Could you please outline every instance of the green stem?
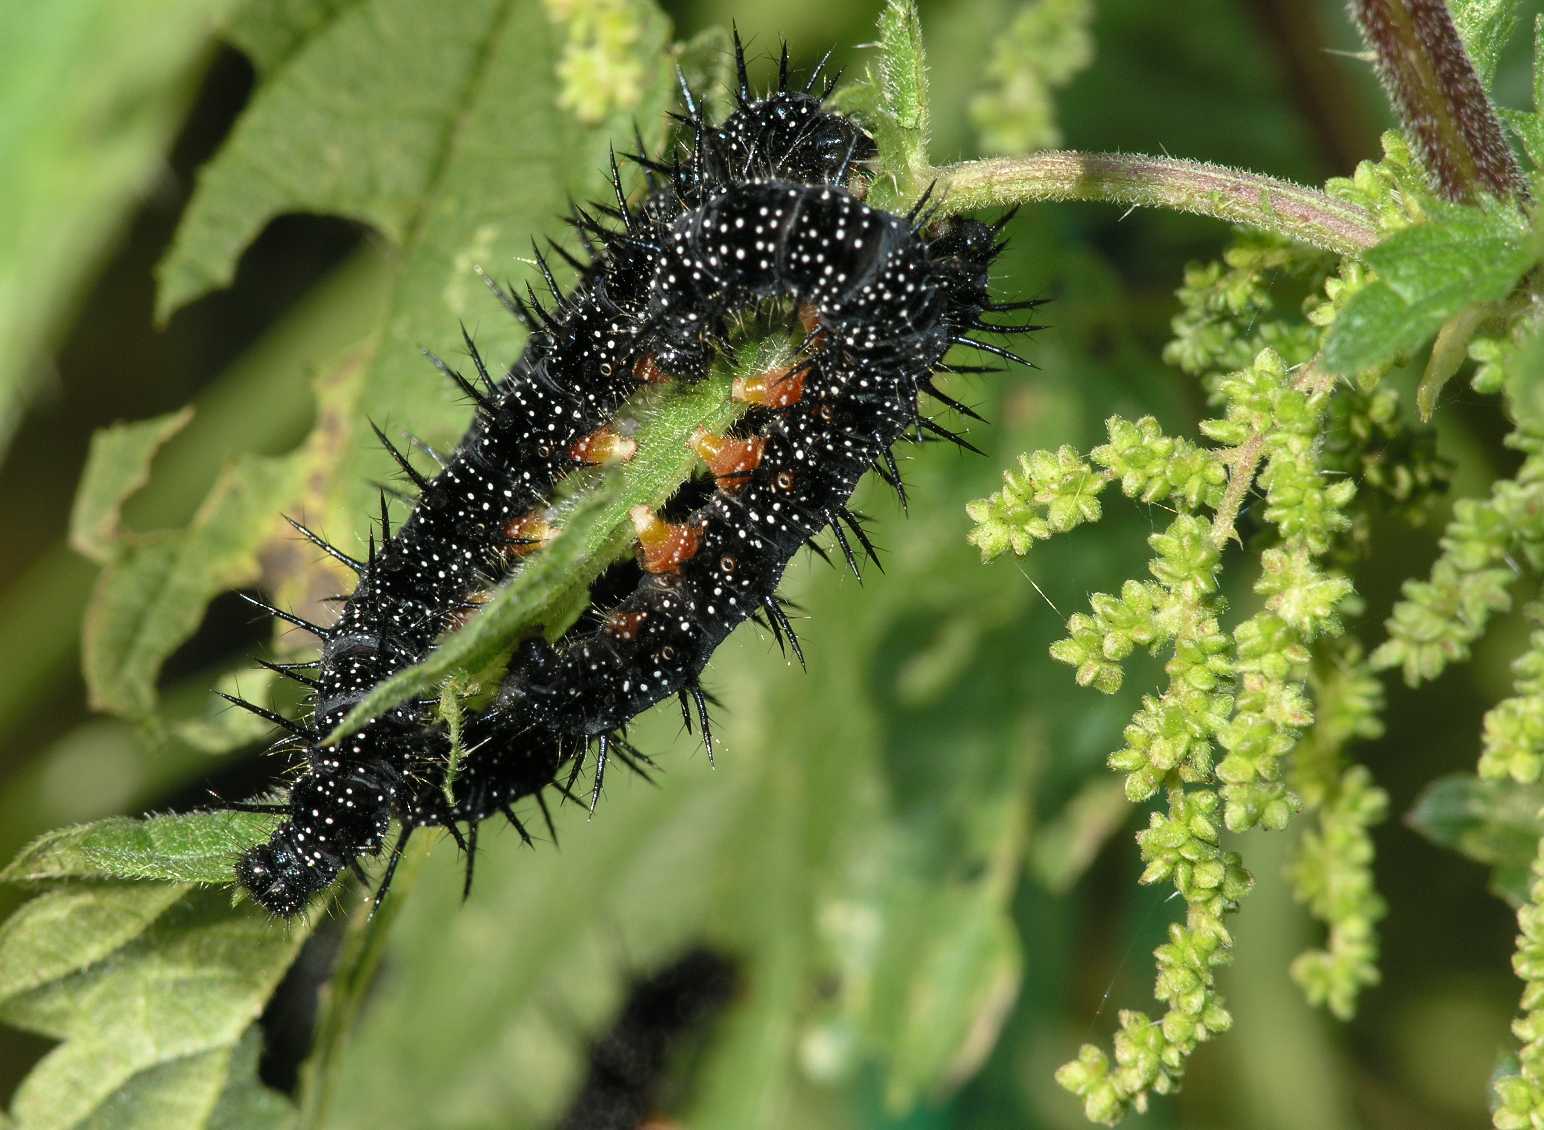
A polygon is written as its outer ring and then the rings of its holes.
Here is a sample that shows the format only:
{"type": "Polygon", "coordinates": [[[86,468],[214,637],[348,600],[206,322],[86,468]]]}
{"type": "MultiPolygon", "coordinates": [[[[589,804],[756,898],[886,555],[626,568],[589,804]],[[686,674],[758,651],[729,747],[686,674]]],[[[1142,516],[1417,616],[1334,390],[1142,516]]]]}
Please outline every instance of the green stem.
{"type": "Polygon", "coordinates": [[[1236,524],[1244,499],[1253,483],[1263,456],[1266,433],[1260,432],[1254,434],[1231,452],[1228,484],[1214,516],[1211,533],[1213,543],[1221,549],[1236,536],[1236,524]]]}
{"type": "Polygon", "coordinates": [[[1046,151],[1027,156],[972,161],[919,171],[915,183],[922,186],[936,178],[947,211],[952,213],[1028,202],[1090,201],[1137,207],[1157,207],[1211,217],[1345,255],[1357,255],[1377,243],[1378,235],[1371,217],[1360,207],[1331,197],[1321,191],[1276,178],[1202,162],[1132,154],[1046,151]]]}
{"type": "MultiPolygon", "coordinates": [[[[1221,548],[1236,536],[1236,523],[1244,501],[1260,468],[1269,434],[1267,430],[1253,434],[1241,444],[1220,456],[1229,466],[1229,480],[1222,499],[1215,512],[1211,530],[1213,544],[1221,548]]],[[[1321,358],[1317,357],[1305,365],[1293,382],[1293,387],[1313,397],[1329,391],[1334,385],[1337,376],[1322,366],[1321,358]]]]}
{"type": "MultiPolygon", "coordinates": [[[[334,976],[321,990],[320,1011],[313,1048],[301,1071],[298,1126],[303,1130],[324,1130],[341,1054],[378,969],[389,933],[415,882],[432,845],[431,835],[419,834],[407,844],[394,874],[390,896],[376,909],[368,894],[352,913],[335,966],[334,976]]],[[[351,882],[345,890],[357,889],[351,882]]]]}

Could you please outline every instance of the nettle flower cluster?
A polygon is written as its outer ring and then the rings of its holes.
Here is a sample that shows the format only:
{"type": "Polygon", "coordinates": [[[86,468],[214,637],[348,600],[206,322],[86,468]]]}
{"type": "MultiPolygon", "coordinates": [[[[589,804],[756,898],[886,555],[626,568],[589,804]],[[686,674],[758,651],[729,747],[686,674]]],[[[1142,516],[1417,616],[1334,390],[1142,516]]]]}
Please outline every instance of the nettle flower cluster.
{"type": "MultiPolygon", "coordinates": [[[[1427,578],[1407,581],[1388,624],[1389,637],[1373,656],[1383,666],[1399,668],[1413,686],[1433,679],[1451,663],[1464,661],[1493,618],[1511,609],[1515,591],[1524,577],[1536,583],[1544,569],[1544,380],[1544,306],[1534,294],[1517,306],[1510,319],[1493,335],[1475,337],[1467,352],[1477,364],[1471,385],[1477,392],[1501,392],[1515,425],[1505,442],[1523,454],[1514,475],[1496,480],[1487,496],[1459,501],[1440,541],[1440,553],[1427,578]]],[[[1522,1130],[1544,1126],[1544,841],[1542,837],[1526,899],[1518,910],[1519,930],[1512,968],[1524,984],[1520,1016],[1512,1026],[1519,1043],[1515,1068],[1498,1073],[1492,1115],[1498,1130],[1522,1130]]],[[[1544,775],[1544,606],[1534,603],[1522,611],[1537,626],[1513,666],[1513,692],[1489,710],[1483,720],[1477,774],[1482,779],[1532,785],[1544,775]]]]}
{"type": "MultiPolygon", "coordinates": [[[[1078,684],[1111,694],[1123,684],[1126,661],[1140,649],[1164,657],[1163,682],[1144,695],[1107,764],[1122,775],[1128,800],[1155,806],[1138,838],[1145,884],[1170,883],[1187,908],[1156,953],[1158,1013],[1122,1010],[1112,1054],[1090,1044],[1057,1073],[1062,1086],[1083,1098],[1088,1118],[1109,1124],[1179,1086],[1189,1054],[1232,1021],[1215,979],[1232,954],[1226,919],[1252,887],[1252,876],[1224,834],[1285,828],[1301,813],[1313,818],[1296,843],[1287,875],[1296,896],[1327,929],[1325,944],[1296,958],[1291,972],[1310,1000],[1343,1018],[1353,1015],[1360,990],[1377,982],[1377,924],[1386,910],[1373,885],[1371,828],[1387,814],[1387,796],[1346,753],[1352,742],[1380,735],[1383,696],[1374,665],[1387,665],[1386,647],[1370,658],[1344,628],[1361,609],[1349,572],[1365,549],[1371,515],[1391,512],[1420,524],[1448,478],[1428,429],[1416,424],[1398,392],[1380,383],[1391,364],[1373,365],[1353,379],[1335,377],[1322,361],[1326,333],[1345,304],[1370,281],[1366,267],[1262,236],[1240,236],[1220,261],[1188,269],[1166,360],[1203,382],[1212,411],[1197,440],[1166,434],[1154,418],[1109,418],[1106,442],[1083,454],[1069,446],[1023,454],[995,494],[970,504],[971,540],[988,560],[1099,521],[1112,490],[1173,517],[1150,537],[1146,570],[1072,616],[1050,655],[1071,667],[1078,684]],[[1303,296],[1297,311],[1279,310],[1276,294],[1295,286],[1303,296]]],[[[1404,148],[1391,136],[1386,160],[1333,187],[1365,204],[1387,232],[1415,222],[1424,200],[1404,148]]]]}
{"type": "MultiPolygon", "coordinates": [[[[1294,863],[1294,885],[1331,929],[1329,947],[1302,957],[1293,971],[1312,997],[1348,1015],[1360,987],[1376,980],[1374,924],[1383,912],[1366,873],[1372,855],[1366,828],[1383,816],[1384,798],[1362,771],[1341,766],[1335,745],[1374,729],[1371,712],[1348,721],[1345,708],[1327,720],[1311,762],[1296,767],[1292,755],[1315,722],[1315,655],[1334,671],[1356,670],[1357,658],[1339,639],[1353,588],[1334,556],[1354,524],[1348,512],[1357,485],[1323,465],[1333,381],[1311,363],[1292,367],[1268,347],[1243,368],[1214,382],[1221,413],[1201,426],[1212,448],[1163,433],[1153,418],[1108,420],[1109,441],[1083,456],[1067,447],[1025,455],[997,494],[971,505],[972,539],[987,559],[1100,519],[1102,493],[1115,484],[1126,497],[1174,510],[1167,527],[1151,535],[1147,577],[1129,579],[1117,594],[1095,594],[1050,652],[1073,668],[1077,682],[1111,694],[1123,683],[1123,663],[1139,648],[1165,655],[1166,684],[1144,695],[1108,765],[1123,774],[1127,799],[1143,803],[1162,793],[1162,804],[1137,838],[1145,867],[1142,883],[1170,882],[1187,904],[1186,918],[1157,952],[1159,1016],[1122,1011],[1113,1060],[1091,1044],[1058,1074],[1062,1084],[1084,1097],[1090,1118],[1108,1122],[1177,1085],[1190,1051],[1232,1022],[1215,983],[1216,968],[1229,960],[1231,939],[1224,921],[1253,883],[1239,856],[1222,845],[1222,832],[1283,828],[1305,805],[1318,809],[1321,825],[1294,863]],[[1221,562],[1235,535],[1247,465],[1258,468],[1267,543],[1259,555],[1252,612],[1228,627],[1221,562]]],[[[1349,708],[1360,715],[1377,701],[1364,691],[1349,708]]]]}

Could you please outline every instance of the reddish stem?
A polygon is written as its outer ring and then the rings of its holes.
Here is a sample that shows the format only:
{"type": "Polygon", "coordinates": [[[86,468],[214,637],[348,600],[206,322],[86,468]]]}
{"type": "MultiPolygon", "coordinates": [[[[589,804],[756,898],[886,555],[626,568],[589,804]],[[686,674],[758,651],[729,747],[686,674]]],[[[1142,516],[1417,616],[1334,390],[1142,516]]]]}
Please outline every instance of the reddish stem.
{"type": "Polygon", "coordinates": [[[1483,193],[1505,198],[1526,196],[1526,185],[1476,71],[1468,56],[1443,0],[1351,0],[1351,10],[1376,56],[1378,70],[1417,149],[1442,194],[1452,201],[1470,201],[1483,193]]]}

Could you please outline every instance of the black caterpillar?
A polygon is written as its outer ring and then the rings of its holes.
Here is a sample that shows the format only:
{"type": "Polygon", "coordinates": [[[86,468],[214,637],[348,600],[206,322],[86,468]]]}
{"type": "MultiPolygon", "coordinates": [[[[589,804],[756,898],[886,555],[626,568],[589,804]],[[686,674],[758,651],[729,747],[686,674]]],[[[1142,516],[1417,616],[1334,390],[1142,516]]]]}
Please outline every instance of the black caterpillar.
{"type": "Polygon", "coordinates": [[[1018,361],[1012,353],[968,337],[971,330],[1026,332],[1036,327],[988,325],[982,313],[1028,308],[1035,302],[992,304],[986,278],[1002,227],[957,218],[930,223],[923,200],[904,217],[869,208],[848,187],[853,172],[876,155],[872,139],[851,120],[822,108],[836,80],[815,94],[824,59],[802,90],[790,90],[785,46],[775,94],[753,101],[737,35],[738,109],[715,128],[682,81],[689,146],[668,163],[636,155],[651,184],[641,204],[630,206],[613,158],[614,207],[576,208],[572,221],[592,254],[588,263],[557,249],[581,276],[568,294],[536,255],[555,305],[498,292],[533,331],[523,355],[502,379],[493,381],[469,336],[465,341],[479,379],[475,385],[431,354],[431,360],[477,405],[473,426],[437,475],[427,479],[376,430],[419,493],[412,515],[393,533],[382,504],[380,540],[358,561],[297,523],[300,533],[360,576],[335,625],[325,628],[261,605],[323,640],[319,661],[272,667],[315,688],[312,718],[294,722],[233,698],[284,728],[304,757],[286,804],[233,806],[285,814],[273,837],[242,855],[235,875],[256,901],[276,915],[294,915],[362,855],[381,851],[392,819],[402,826],[377,897],[383,895],[406,839],[417,826],[443,826],[467,853],[469,886],[479,822],[502,812],[529,842],[513,804],[531,796],[549,821],[543,790],[571,791],[589,749],[596,749],[592,808],[611,754],[638,768],[639,755],[618,733],[632,717],[667,696],[678,695],[689,727],[692,705],[712,756],[707,700],[698,678],[716,646],[742,621],[756,615],[803,660],[776,587],[792,555],[829,525],[852,571],[873,548],[846,500],[871,466],[905,498],[891,446],[902,438],[964,440],[918,411],[920,393],[965,412],[931,384],[950,346],[964,343],[1018,361]],[[647,382],[700,378],[722,346],[728,316],[769,299],[794,300],[808,332],[795,366],[736,383],[735,396],[751,407],[730,435],[693,438],[713,477],[682,489],[680,521],[635,511],[639,560],[611,569],[592,590],[592,613],[552,646],[537,640],[521,646],[492,705],[466,719],[465,757],[445,796],[451,741],[429,704],[405,704],[374,720],[340,746],[321,741],[380,680],[422,659],[440,636],[553,532],[544,515],[557,482],[579,465],[628,457],[628,443],[608,427],[625,400],[647,382]]]}
{"type": "Polygon", "coordinates": [[[658,1116],[668,1070],[682,1043],[706,1026],[732,1001],[739,987],[739,971],[732,959],[711,949],[693,948],[657,972],[634,983],[610,1029],[590,1043],[586,1078],[553,1130],[640,1130],[671,1125],[658,1116]]]}

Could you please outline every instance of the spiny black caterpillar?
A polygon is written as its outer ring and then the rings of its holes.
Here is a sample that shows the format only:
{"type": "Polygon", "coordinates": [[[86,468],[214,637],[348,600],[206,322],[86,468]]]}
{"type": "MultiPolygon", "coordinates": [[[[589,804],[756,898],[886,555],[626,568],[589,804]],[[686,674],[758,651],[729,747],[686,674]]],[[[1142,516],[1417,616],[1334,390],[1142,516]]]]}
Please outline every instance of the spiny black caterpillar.
{"type": "Polygon", "coordinates": [[[641,756],[618,732],[639,712],[673,694],[713,752],[707,700],[698,678],[713,651],[740,622],[757,617],[803,661],[776,586],[794,553],[828,527],[851,570],[876,552],[847,499],[871,467],[906,499],[892,445],[903,439],[966,441],[918,410],[922,393],[967,414],[932,384],[950,347],[962,343],[1016,361],[1014,353],[970,338],[971,331],[1026,332],[1037,327],[987,324],[983,313],[1033,308],[1036,302],[992,303],[987,280],[1003,225],[930,215],[926,195],[905,216],[872,209],[852,193],[852,175],[877,154],[872,138],[850,119],[824,108],[837,79],[821,80],[824,58],[801,90],[791,88],[785,44],[775,93],[754,100],[736,35],[737,109],[715,127],[683,80],[685,139],[666,160],[630,155],[649,177],[646,198],[631,205],[613,157],[614,203],[573,210],[588,259],[553,248],[580,276],[566,293],[539,252],[535,256],[553,302],[496,291],[532,332],[522,357],[496,381],[467,335],[475,383],[431,355],[431,360],[476,406],[471,428],[437,474],[427,478],[377,429],[377,435],[419,492],[410,518],[393,531],[382,500],[379,534],[357,560],[297,523],[298,531],[360,578],[331,627],[260,605],[323,641],[319,660],[271,667],[315,690],[311,717],[294,721],[233,698],[279,725],[301,764],[286,803],[235,805],[286,817],[268,841],[247,850],[235,867],[239,883],[272,914],[294,916],[362,855],[379,853],[394,819],[401,827],[376,899],[384,895],[407,837],[418,827],[444,827],[466,853],[469,887],[479,822],[499,812],[530,842],[514,804],[532,797],[551,826],[544,791],[570,796],[585,758],[595,750],[592,808],[610,755],[638,769],[641,756]],[[432,703],[398,705],[336,745],[323,740],[380,681],[418,661],[530,552],[555,535],[547,511],[557,483],[579,466],[630,457],[630,443],[609,426],[625,401],[649,382],[701,379],[724,342],[729,318],[768,299],[791,300],[807,333],[790,367],[735,382],[747,412],[728,434],[692,438],[710,476],[682,488],[676,520],[637,510],[638,558],[611,570],[592,589],[592,612],[553,645],[533,640],[517,650],[494,702],[464,720],[461,762],[446,791],[452,742],[432,703]]]}
{"type": "Polygon", "coordinates": [[[671,1125],[661,1114],[660,1101],[668,1099],[666,1074],[681,1044],[711,1025],[721,1011],[732,1002],[740,987],[740,971],[731,956],[698,946],[689,950],[659,970],[633,982],[609,1030],[590,1041],[587,1074],[564,1114],[555,1124],[555,1130],[633,1130],[638,1127],[671,1125]]]}

